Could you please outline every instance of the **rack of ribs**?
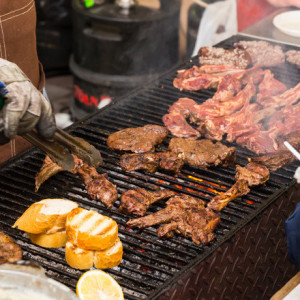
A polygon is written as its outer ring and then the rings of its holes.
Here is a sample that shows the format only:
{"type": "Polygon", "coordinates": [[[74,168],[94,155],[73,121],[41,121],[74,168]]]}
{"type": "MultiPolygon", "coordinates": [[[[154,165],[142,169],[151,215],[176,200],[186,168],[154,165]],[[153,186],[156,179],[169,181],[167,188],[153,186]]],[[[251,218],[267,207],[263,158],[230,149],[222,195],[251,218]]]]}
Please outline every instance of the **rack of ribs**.
{"type": "Polygon", "coordinates": [[[215,211],[220,211],[231,201],[238,197],[248,194],[250,191],[249,187],[262,184],[266,182],[269,178],[270,173],[267,167],[256,163],[250,162],[244,167],[237,165],[236,168],[235,183],[230,189],[223,193],[214,197],[207,205],[207,207],[215,211]]]}
{"type": "Polygon", "coordinates": [[[164,224],[157,229],[157,233],[159,237],[172,237],[176,233],[182,234],[183,236],[192,238],[193,242],[197,244],[206,244],[214,239],[214,229],[220,224],[220,217],[210,209],[205,208],[205,202],[185,194],[184,196],[175,196],[169,199],[166,203],[167,207],[153,214],[137,219],[132,219],[127,222],[127,226],[142,228],[160,224],[164,224]]]}
{"type": "Polygon", "coordinates": [[[142,153],[154,151],[155,146],[161,143],[167,136],[169,132],[167,128],[163,126],[155,125],[145,125],[147,126],[132,128],[127,128],[116,132],[110,135],[107,140],[107,144],[109,148],[116,150],[125,151],[129,151],[137,153],[142,153]]]}
{"type": "Polygon", "coordinates": [[[133,190],[129,190],[125,192],[121,195],[121,205],[119,208],[119,210],[127,213],[136,215],[141,217],[145,215],[147,210],[150,205],[157,201],[169,198],[176,195],[176,193],[170,190],[166,190],[148,191],[142,188],[138,188],[133,190]]]}

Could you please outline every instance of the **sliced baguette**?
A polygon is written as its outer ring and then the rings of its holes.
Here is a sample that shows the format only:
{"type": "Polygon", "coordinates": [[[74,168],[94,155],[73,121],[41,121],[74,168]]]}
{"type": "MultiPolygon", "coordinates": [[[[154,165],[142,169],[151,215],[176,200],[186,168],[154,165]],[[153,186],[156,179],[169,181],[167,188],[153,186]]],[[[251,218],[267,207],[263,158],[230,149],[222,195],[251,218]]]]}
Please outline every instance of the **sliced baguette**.
{"type": "Polygon", "coordinates": [[[66,217],[69,212],[78,207],[78,204],[72,201],[64,199],[45,199],[31,205],[23,214],[14,224],[13,226],[28,233],[39,234],[43,233],[46,234],[50,234],[65,230],[66,217]]]}
{"type": "Polygon", "coordinates": [[[116,241],[118,234],[118,227],[116,222],[112,219],[108,217],[102,215],[92,210],[86,210],[82,208],[76,208],[69,213],[67,217],[66,224],[66,229],[68,240],[77,247],[89,250],[103,250],[112,247],[116,241]]]}
{"type": "Polygon", "coordinates": [[[52,234],[36,234],[28,233],[28,236],[32,243],[36,244],[42,247],[49,248],[57,248],[64,247],[66,244],[67,240],[67,236],[65,231],[61,232],[57,232],[52,234]]]}
{"type": "Polygon", "coordinates": [[[89,269],[93,267],[94,263],[94,251],[81,249],[75,246],[70,242],[67,242],[65,248],[65,257],[68,264],[70,266],[73,268],[76,268],[81,270],[85,269],[89,269]]]}
{"type": "Polygon", "coordinates": [[[71,267],[83,270],[84,269],[89,269],[94,266],[99,269],[111,268],[120,264],[123,254],[123,247],[121,242],[119,238],[118,238],[114,245],[110,248],[105,250],[99,251],[87,250],[77,247],[68,241],[65,248],[65,257],[67,262],[71,267]]]}
{"type": "Polygon", "coordinates": [[[94,258],[94,264],[96,268],[100,269],[111,268],[120,264],[123,254],[123,248],[122,243],[119,238],[118,238],[115,243],[111,248],[105,250],[99,251],[95,251],[94,258]]]}

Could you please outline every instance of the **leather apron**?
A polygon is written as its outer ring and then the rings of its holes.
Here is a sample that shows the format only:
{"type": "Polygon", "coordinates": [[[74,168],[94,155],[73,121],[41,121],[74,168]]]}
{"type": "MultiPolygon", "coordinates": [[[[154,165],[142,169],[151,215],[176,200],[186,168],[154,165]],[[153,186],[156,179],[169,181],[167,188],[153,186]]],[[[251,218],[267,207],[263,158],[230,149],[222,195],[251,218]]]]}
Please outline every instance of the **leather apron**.
{"type": "MultiPolygon", "coordinates": [[[[0,57],[17,64],[29,78],[34,85],[42,92],[45,82],[45,76],[41,65],[38,59],[36,44],[36,15],[35,0],[0,0],[0,57]]],[[[18,137],[7,144],[0,147],[0,163],[1,163],[30,147],[31,145],[21,137],[18,137]]]]}

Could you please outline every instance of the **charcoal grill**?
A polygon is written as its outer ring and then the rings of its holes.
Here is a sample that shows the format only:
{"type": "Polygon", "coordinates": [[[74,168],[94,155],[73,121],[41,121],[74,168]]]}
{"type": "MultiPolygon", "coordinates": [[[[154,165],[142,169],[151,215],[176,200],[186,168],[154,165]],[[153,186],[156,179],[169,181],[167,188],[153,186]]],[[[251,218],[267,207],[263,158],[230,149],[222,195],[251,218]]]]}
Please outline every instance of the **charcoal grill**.
{"type": "MultiPolygon", "coordinates": [[[[46,249],[31,243],[24,233],[11,227],[16,220],[31,204],[44,198],[67,198],[78,202],[81,207],[95,210],[116,220],[119,225],[119,235],[123,243],[124,251],[123,261],[119,266],[106,270],[121,284],[126,299],[219,299],[256,299],[268,298],[290,278],[295,274],[296,270],[287,258],[284,236],[284,221],[292,211],[300,193],[293,179],[294,172],[298,165],[296,162],[273,173],[265,185],[251,188],[250,194],[232,201],[220,214],[222,223],[216,228],[216,238],[207,246],[198,246],[191,241],[179,235],[167,240],[162,240],[157,237],[155,227],[139,230],[125,227],[129,217],[118,211],[119,199],[111,210],[106,209],[101,203],[90,199],[79,177],[65,172],[57,174],[42,185],[38,192],[34,192],[34,177],[41,167],[44,156],[37,148],[31,149],[2,165],[0,171],[0,229],[12,236],[24,251],[24,258],[36,261],[46,269],[46,274],[74,289],[78,279],[83,272],[69,267],[64,260],[64,249],[46,249]]],[[[174,191],[194,196],[207,202],[218,193],[226,190],[234,183],[235,167],[222,168],[218,167],[205,170],[185,166],[177,177],[161,171],[152,174],[145,172],[124,172],[118,164],[121,155],[107,148],[106,142],[108,135],[123,128],[155,124],[162,125],[161,119],[171,105],[181,97],[190,97],[200,103],[213,95],[214,91],[181,92],[173,87],[172,82],[178,68],[188,68],[198,62],[196,57],[163,75],[159,80],[134,92],[69,128],[69,133],[85,139],[101,151],[105,165],[97,169],[101,173],[107,173],[110,180],[117,185],[119,194],[129,189],[140,187],[152,190],[159,188],[168,188],[174,191]]],[[[300,81],[300,74],[294,67],[272,69],[278,79],[292,87],[300,81]]],[[[247,162],[247,156],[254,156],[251,152],[237,146],[237,163],[244,166],[247,162]]],[[[234,42],[248,38],[237,35],[218,44],[225,48],[230,48],[234,42]]],[[[152,213],[164,207],[164,201],[159,201],[150,207],[149,212],[152,213]]],[[[169,141],[169,136],[157,150],[166,150],[169,141]]],[[[291,50],[292,46],[282,45],[284,50],[291,50]]]]}

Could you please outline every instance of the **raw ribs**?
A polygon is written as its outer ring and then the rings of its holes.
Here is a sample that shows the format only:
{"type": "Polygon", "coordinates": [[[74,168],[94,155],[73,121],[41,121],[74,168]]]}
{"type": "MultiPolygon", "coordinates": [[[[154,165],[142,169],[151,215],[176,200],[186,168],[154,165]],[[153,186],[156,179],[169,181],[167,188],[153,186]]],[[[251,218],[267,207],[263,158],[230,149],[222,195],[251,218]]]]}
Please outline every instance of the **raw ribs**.
{"type": "Polygon", "coordinates": [[[176,193],[170,190],[166,190],[148,191],[142,188],[138,188],[133,190],[129,190],[125,192],[121,195],[121,205],[118,210],[131,214],[133,214],[140,217],[145,215],[147,210],[150,205],[159,200],[166,199],[176,195],[176,193]]]}
{"type": "Polygon", "coordinates": [[[156,125],[147,125],[143,127],[131,128],[127,128],[114,133],[109,136],[107,140],[107,145],[112,149],[116,150],[129,151],[137,153],[143,153],[147,152],[154,151],[156,145],[160,144],[167,136],[169,132],[167,128],[162,126],[156,125]]]}
{"type": "Polygon", "coordinates": [[[186,237],[190,237],[197,244],[206,244],[215,238],[213,231],[220,222],[220,217],[215,213],[209,209],[205,208],[203,201],[190,196],[184,195],[186,196],[176,196],[171,198],[166,202],[167,207],[153,214],[141,218],[128,220],[127,224],[131,227],[136,227],[143,228],[159,224],[164,224],[157,229],[157,233],[159,237],[167,237],[165,238],[173,237],[174,233],[179,233],[186,237]]]}

